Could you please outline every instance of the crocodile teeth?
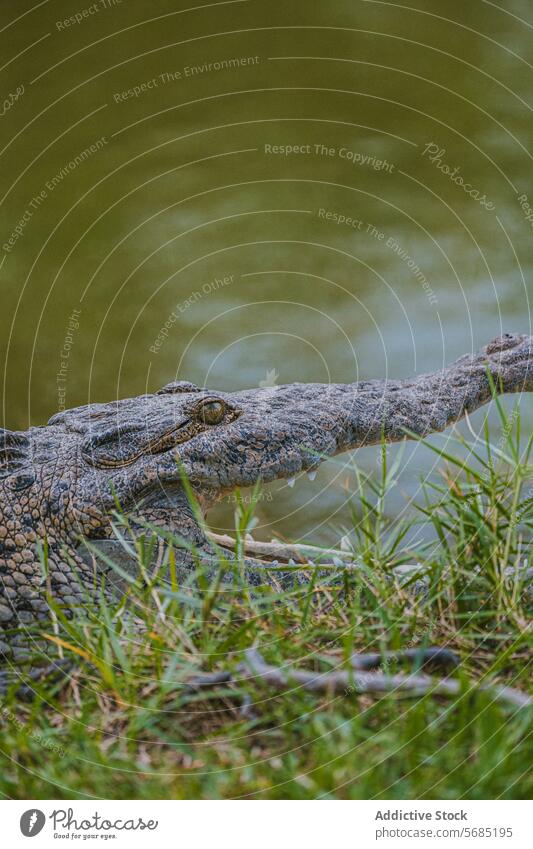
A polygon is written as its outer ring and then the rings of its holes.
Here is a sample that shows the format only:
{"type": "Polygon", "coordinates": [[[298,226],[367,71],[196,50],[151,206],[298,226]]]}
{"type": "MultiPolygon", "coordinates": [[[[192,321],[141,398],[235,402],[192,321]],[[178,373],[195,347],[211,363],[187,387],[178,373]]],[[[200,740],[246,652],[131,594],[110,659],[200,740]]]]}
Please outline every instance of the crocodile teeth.
{"type": "Polygon", "coordinates": [[[307,477],[308,477],[310,481],[314,481],[317,475],[317,472],[315,471],[309,471],[311,472],[307,472],[307,477]]]}
{"type": "Polygon", "coordinates": [[[287,485],[292,488],[295,484],[296,480],[296,478],[294,477],[287,479],[287,485]]]}

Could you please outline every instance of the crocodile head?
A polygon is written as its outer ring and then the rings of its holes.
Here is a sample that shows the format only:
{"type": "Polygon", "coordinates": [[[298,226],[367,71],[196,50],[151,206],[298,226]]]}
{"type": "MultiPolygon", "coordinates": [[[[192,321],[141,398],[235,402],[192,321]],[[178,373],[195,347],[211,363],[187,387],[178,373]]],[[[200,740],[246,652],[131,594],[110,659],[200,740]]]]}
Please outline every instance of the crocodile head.
{"type": "Polygon", "coordinates": [[[178,380],[155,393],[104,404],[92,404],[59,413],[44,427],[10,437],[13,445],[4,444],[7,475],[22,513],[32,497],[38,499],[37,512],[46,511],[45,525],[55,524],[59,536],[75,532],[89,538],[106,534],[109,529],[108,515],[118,501],[126,511],[140,511],[147,519],[170,519],[170,527],[180,530],[190,513],[181,478],[185,473],[204,512],[230,490],[314,470],[323,459],[356,446],[405,438],[406,430],[421,436],[440,429],[489,400],[493,388],[502,393],[533,389],[532,337],[510,334],[492,342],[475,355],[467,355],[445,370],[404,381],[377,380],[348,384],[293,384],[231,392],[215,392],[178,380]]]}
{"type": "Polygon", "coordinates": [[[230,393],[202,389],[188,382],[178,381],[167,385],[154,394],[103,404],[93,404],[64,411],[52,417],[47,427],[32,430],[34,467],[41,460],[50,469],[50,440],[54,440],[59,461],[54,467],[55,480],[51,488],[64,487],[81,534],[90,537],[99,536],[108,524],[105,517],[118,501],[126,511],[141,512],[144,517],[179,528],[189,511],[182,478],[187,479],[201,508],[205,511],[230,490],[280,478],[290,478],[303,470],[311,471],[326,457],[353,443],[352,422],[359,400],[352,386],[298,384],[230,393]]]}

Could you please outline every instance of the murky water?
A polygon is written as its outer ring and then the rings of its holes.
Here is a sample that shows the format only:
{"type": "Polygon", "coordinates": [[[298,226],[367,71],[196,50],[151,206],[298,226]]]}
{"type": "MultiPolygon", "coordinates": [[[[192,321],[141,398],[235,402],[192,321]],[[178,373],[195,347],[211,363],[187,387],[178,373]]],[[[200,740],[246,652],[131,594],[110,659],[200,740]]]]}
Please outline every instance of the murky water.
{"type": "MultiPolygon", "coordinates": [[[[404,376],[437,368],[504,330],[531,332],[529,306],[533,205],[531,137],[533,15],[530,3],[425,2],[411,8],[387,2],[270,2],[254,0],[201,4],[138,0],[22,3],[2,0],[1,179],[1,249],[3,396],[5,425],[14,429],[44,422],[59,407],[138,394],[179,377],[222,390],[290,381],[351,381],[361,377],[404,376]]],[[[331,540],[348,517],[345,503],[351,480],[343,467],[328,463],[313,484],[271,486],[257,506],[263,534],[331,540]]],[[[419,475],[430,472],[435,458],[426,450],[409,446],[392,505],[417,492],[419,475]]],[[[367,448],[356,456],[365,467],[376,465],[376,450],[367,448]]],[[[230,502],[212,518],[222,527],[232,520],[230,502]]]]}

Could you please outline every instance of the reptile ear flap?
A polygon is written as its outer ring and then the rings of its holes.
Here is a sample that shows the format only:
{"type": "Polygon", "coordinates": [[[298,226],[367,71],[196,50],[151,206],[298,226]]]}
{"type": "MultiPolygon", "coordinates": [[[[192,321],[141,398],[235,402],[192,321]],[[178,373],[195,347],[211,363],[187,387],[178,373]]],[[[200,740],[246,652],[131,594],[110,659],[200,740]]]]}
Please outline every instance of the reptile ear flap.
{"type": "Polygon", "coordinates": [[[105,428],[88,433],[82,444],[82,457],[90,465],[96,468],[110,468],[130,465],[139,457],[139,440],[145,433],[145,426],[138,424],[119,426],[114,424],[105,428]]]}
{"type": "Polygon", "coordinates": [[[16,490],[25,488],[33,483],[35,479],[31,464],[30,453],[30,444],[28,436],[24,433],[0,429],[0,479],[10,478],[9,483],[12,488],[16,490]]]}
{"type": "Polygon", "coordinates": [[[192,383],[187,381],[175,381],[167,384],[156,392],[157,395],[168,394],[174,394],[192,392],[198,392],[200,391],[199,387],[192,383]]]}

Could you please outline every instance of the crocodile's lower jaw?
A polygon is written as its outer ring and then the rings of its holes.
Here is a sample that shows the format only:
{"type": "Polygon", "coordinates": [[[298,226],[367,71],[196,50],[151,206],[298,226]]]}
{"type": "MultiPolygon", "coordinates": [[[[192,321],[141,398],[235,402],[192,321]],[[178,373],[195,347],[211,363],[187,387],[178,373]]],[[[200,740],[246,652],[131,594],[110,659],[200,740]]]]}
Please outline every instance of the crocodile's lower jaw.
{"type": "MultiPolygon", "coordinates": [[[[183,569],[187,564],[189,571],[194,561],[188,553],[188,546],[202,548],[205,542],[205,537],[193,515],[193,511],[188,502],[186,494],[180,485],[163,487],[137,500],[126,513],[129,522],[136,535],[145,532],[150,536],[150,525],[159,531],[162,545],[154,549],[149,563],[142,564],[151,572],[164,559],[165,539],[166,533],[174,535],[178,543],[183,541],[184,545],[175,547],[174,554],[177,567],[183,569]]],[[[89,539],[87,546],[82,540],[77,548],[78,553],[87,564],[105,576],[108,588],[119,595],[126,589],[127,581],[120,573],[126,573],[134,579],[139,577],[140,567],[137,557],[128,552],[129,533],[124,533],[126,544],[115,537],[110,523],[104,537],[89,539]],[[114,570],[109,561],[117,565],[118,570],[114,570]]],[[[185,579],[188,571],[184,571],[180,578],[185,579]]]]}

